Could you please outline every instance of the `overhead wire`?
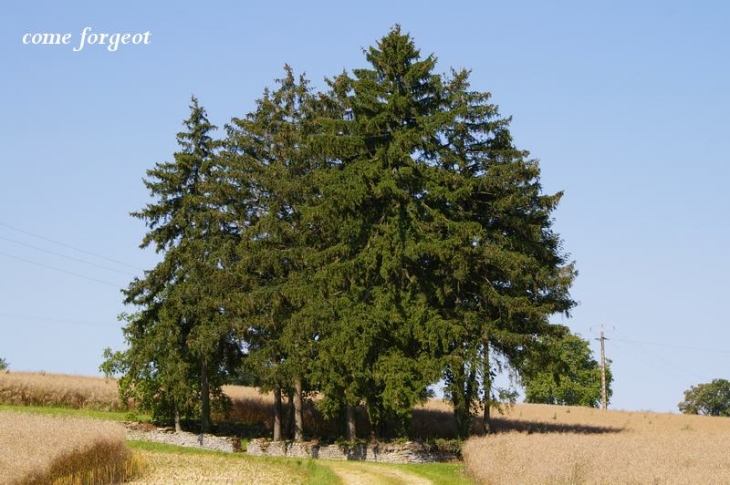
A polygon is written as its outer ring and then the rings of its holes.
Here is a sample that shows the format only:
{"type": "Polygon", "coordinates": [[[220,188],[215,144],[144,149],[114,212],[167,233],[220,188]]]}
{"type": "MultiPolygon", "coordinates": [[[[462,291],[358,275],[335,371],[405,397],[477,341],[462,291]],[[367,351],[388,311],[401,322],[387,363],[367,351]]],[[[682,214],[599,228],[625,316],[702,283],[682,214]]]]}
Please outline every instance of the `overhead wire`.
{"type": "MultiPolygon", "coordinates": [[[[83,326],[99,328],[116,328],[116,325],[110,325],[99,322],[93,322],[76,319],[68,319],[17,314],[0,312],[0,319],[17,319],[29,321],[48,322],[68,325],[83,326]]],[[[87,265],[129,276],[137,276],[133,273],[83,259],[67,255],[30,244],[7,237],[0,236],[0,240],[27,247],[31,249],[87,265]]],[[[102,279],[82,274],[57,267],[41,262],[0,251],[0,256],[3,256],[54,271],[113,287],[119,290],[124,289],[121,285],[102,279]]],[[[0,226],[5,227],[72,250],[129,268],[143,270],[139,267],[64,243],[41,235],[0,222],[0,226]]]]}
{"type": "Polygon", "coordinates": [[[101,328],[105,327],[115,329],[119,327],[105,324],[101,322],[95,322],[72,319],[67,319],[48,317],[15,314],[11,313],[4,313],[0,312],[0,319],[4,318],[34,321],[48,322],[66,324],[70,325],[89,326],[97,328],[101,328]]]}
{"type": "MultiPolygon", "coordinates": [[[[636,352],[629,350],[633,357],[655,367],[663,372],[670,372],[676,376],[679,376],[677,372],[692,376],[696,378],[703,379],[704,377],[679,365],[676,359],[670,359],[656,352],[651,352],[650,356],[646,356],[646,352],[642,353],[636,352]],[[661,364],[654,361],[661,360],[661,364]]],[[[730,353],[717,349],[702,349],[685,346],[652,342],[645,342],[629,339],[631,338],[616,338],[615,336],[610,339],[615,345],[617,342],[619,347],[626,351],[632,345],[637,345],[653,347],[674,348],[686,350],[701,351],[713,351],[723,353],[730,353]]],[[[616,329],[615,332],[627,337],[629,337],[616,329]]]]}
{"type": "Polygon", "coordinates": [[[2,226],[18,232],[23,233],[42,240],[85,254],[110,262],[131,268],[136,270],[143,271],[144,269],[116,259],[111,258],[89,251],[49,238],[23,229],[21,229],[0,221],[0,226],[2,226]]]}
{"type": "Polygon", "coordinates": [[[35,265],[41,267],[70,275],[92,281],[102,284],[114,287],[121,290],[123,288],[118,284],[114,283],[103,280],[96,278],[83,275],[70,271],[59,268],[54,267],[46,264],[20,257],[16,256],[0,251],[0,255],[25,262],[29,264],[35,265]]]}
{"type": "Polygon", "coordinates": [[[659,371],[672,374],[678,377],[684,377],[679,373],[702,379],[702,376],[694,372],[678,366],[677,367],[676,363],[657,355],[649,356],[636,351],[628,346],[625,346],[623,341],[618,345],[614,345],[614,349],[617,347],[632,358],[650,366],[659,371]]]}
{"type": "Polygon", "coordinates": [[[135,274],[127,271],[120,270],[88,261],[70,256],[60,253],[42,248],[6,237],[0,236],[0,239],[19,245],[26,247],[49,254],[95,267],[114,272],[130,276],[136,276],[135,274]]]}

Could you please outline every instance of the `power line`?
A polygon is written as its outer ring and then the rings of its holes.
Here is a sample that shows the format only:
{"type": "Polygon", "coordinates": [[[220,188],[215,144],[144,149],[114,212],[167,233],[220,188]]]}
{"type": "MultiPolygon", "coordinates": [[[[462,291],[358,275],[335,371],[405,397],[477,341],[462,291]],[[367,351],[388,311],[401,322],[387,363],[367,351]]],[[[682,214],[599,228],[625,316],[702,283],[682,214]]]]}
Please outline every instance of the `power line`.
{"type": "Polygon", "coordinates": [[[102,328],[106,327],[111,328],[115,328],[110,325],[104,323],[79,320],[34,316],[5,313],[0,313],[0,318],[8,318],[26,320],[48,322],[68,324],[75,325],[90,326],[98,328],[102,328]]]}
{"type": "Polygon", "coordinates": [[[103,284],[114,287],[121,290],[122,288],[118,284],[86,276],[76,273],[58,268],[23,258],[16,256],[11,255],[0,251],[0,255],[2,255],[14,259],[19,260],[24,262],[56,271],[103,284]]]}
{"type": "Polygon", "coordinates": [[[730,354],[730,350],[726,350],[706,348],[702,348],[689,346],[670,344],[638,341],[616,338],[614,336],[613,340],[631,344],[646,345],[660,347],[674,348],[676,349],[718,353],[726,354],[730,354]]]}
{"type": "Polygon", "coordinates": [[[683,378],[680,372],[686,375],[689,375],[695,378],[703,379],[703,376],[693,371],[688,370],[685,368],[678,366],[676,361],[664,358],[665,357],[654,355],[653,357],[647,356],[635,351],[629,347],[623,346],[624,340],[615,338],[611,340],[615,343],[617,341],[622,343],[616,344],[613,347],[622,350],[635,359],[647,364],[664,373],[670,373],[678,377],[683,378]],[[656,362],[661,361],[662,363],[656,362]]]}
{"type": "Polygon", "coordinates": [[[7,241],[53,255],[85,264],[110,271],[126,275],[132,276],[136,276],[135,274],[125,271],[120,270],[106,266],[101,265],[88,261],[59,253],[25,243],[12,239],[1,236],[0,235],[0,239],[7,241]]]}
{"type": "Polygon", "coordinates": [[[12,226],[3,222],[0,222],[0,226],[6,227],[12,230],[20,232],[67,248],[111,262],[134,269],[143,271],[144,269],[115,259],[106,257],[71,245],[43,236],[12,226]]]}

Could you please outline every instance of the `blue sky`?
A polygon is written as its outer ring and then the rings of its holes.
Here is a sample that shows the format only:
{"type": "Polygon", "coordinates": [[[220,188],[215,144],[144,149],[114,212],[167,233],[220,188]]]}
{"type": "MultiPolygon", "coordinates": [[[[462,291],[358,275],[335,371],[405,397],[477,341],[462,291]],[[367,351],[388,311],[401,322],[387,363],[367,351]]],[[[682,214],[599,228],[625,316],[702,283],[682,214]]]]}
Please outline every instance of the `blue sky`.
{"type": "Polygon", "coordinates": [[[730,201],[727,143],[730,132],[729,3],[719,1],[613,1],[597,6],[581,1],[455,1],[281,2],[102,2],[6,1],[0,21],[0,54],[4,65],[0,81],[0,164],[0,355],[15,369],[96,375],[103,347],[123,348],[118,314],[124,310],[120,289],[157,260],[154,251],[137,249],[146,227],[127,215],[150,201],[141,179],[156,162],[171,160],[192,93],[197,95],[218,127],[246,113],[287,63],[324,89],[323,77],[366,65],[361,49],[373,44],[397,22],[412,35],[423,54],[435,53],[439,72],[465,67],[472,70],[472,88],[491,92],[503,115],[510,116],[516,144],[540,160],[545,192],[566,191],[554,224],[580,273],[572,292],[580,304],[569,319],[555,318],[586,338],[595,339],[603,324],[615,378],[613,408],[632,410],[674,411],[690,385],[730,376],[730,332],[725,299],[730,271],[728,210],[730,201]],[[114,53],[94,44],[74,53],[85,26],[97,33],[150,33],[149,45],[121,45],[114,53]],[[72,33],[69,45],[24,45],[25,33],[72,33]]]}

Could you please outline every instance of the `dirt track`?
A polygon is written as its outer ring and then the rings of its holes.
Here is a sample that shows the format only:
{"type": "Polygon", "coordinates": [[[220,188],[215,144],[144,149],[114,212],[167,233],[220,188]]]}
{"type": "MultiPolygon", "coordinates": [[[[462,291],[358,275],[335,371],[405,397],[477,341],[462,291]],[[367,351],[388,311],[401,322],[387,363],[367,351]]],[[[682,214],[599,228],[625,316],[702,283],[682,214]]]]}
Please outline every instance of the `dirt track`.
{"type": "Polygon", "coordinates": [[[399,470],[390,467],[367,463],[328,461],[320,461],[320,463],[332,469],[342,481],[346,485],[367,485],[388,484],[417,485],[432,485],[431,480],[399,470]]]}

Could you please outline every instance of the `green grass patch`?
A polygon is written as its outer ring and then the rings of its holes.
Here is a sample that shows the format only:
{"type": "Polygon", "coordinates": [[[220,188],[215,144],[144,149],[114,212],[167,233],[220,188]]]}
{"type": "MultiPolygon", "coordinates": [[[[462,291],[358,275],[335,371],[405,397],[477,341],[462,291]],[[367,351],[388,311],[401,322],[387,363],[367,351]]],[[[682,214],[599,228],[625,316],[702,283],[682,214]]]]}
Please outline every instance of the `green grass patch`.
{"type": "Polygon", "coordinates": [[[188,455],[216,456],[231,460],[241,460],[261,462],[289,469],[294,475],[307,476],[307,485],[336,485],[341,483],[332,470],[314,460],[297,458],[251,456],[244,453],[231,453],[191,447],[186,447],[154,442],[130,440],[126,444],[132,450],[162,453],[172,453],[188,455]]]}
{"type": "Polygon", "coordinates": [[[428,479],[432,481],[434,485],[473,485],[476,483],[467,475],[465,466],[461,463],[426,463],[422,464],[412,464],[396,465],[402,470],[428,479]]]}
{"type": "Polygon", "coordinates": [[[328,467],[316,461],[317,460],[308,459],[305,464],[306,470],[309,477],[308,482],[307,480],[308,485],[338,485],[342,483],[335,473],[328,467]]]}
{"type": "Polygon", "coordinates": [[[127,445],[130,449],[144,451],[167,453],[172,453],[196,455],[221,456],[234,459],[243,458],[254,458],[238,453],[231,453],[227,452],[203,449],[204,448],[187,447],[156,442],[132,440],[128,440],[127,445]]]}

